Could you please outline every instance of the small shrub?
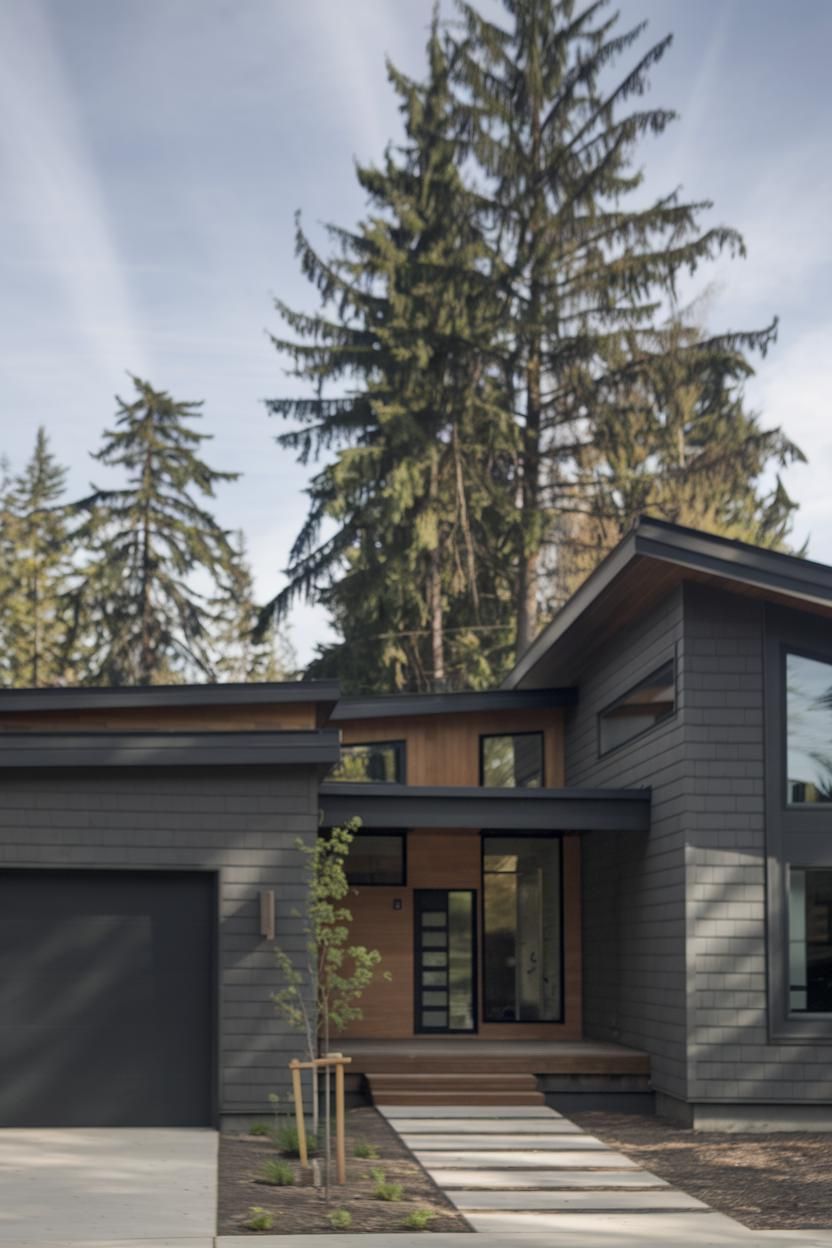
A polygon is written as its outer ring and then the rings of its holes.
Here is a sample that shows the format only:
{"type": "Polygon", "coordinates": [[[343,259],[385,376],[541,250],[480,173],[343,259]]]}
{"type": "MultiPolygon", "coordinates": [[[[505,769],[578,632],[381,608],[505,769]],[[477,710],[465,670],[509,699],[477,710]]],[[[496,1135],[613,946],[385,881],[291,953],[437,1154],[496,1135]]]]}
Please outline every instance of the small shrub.
{"type": "Polygon", "coordinates": [[[387,1182],[384,1171],[380,1169],[371,1169],[370,1173],[375,1185],[373,1194],[376,1199],[389,1202],[398,1201],[402,1199],[404,1189],[401,1184],[387,1182]]]}
{"type": "MultiPolygon", "coordinates": [[[[274,1128],[271,1134],[272,1139],[279,1151],[293,1157],[300,1157],[299,1140],[297,1128],[295,1122],[284,1122],[274,1128]]],[[[310,1155],[317,1151],[317,1139],[314,1134],[308,1132],[306,1136],[307,1150],[310,1155]]]]}
{"type": "Polygon", "coordinates": [[[274,1221],[273,1215],[263,1208],[259,1206],[252,1206],[249,1210],[249,1216],[244,1224],[247,1229],[254,1231],[267,1231],[273,1229],[274,1221]]]}
{"type": "Polygon", "coordinates": [[[261,1181],[276,1186],[294,1186],[295,1176],[292,1167],[286,1162],[279,1160],[269,1160],[262,1166],[261,1181]]]}
{"type": "Polygon", "coordinates": [[[347,1209],[336,1209],[328,1215],[328,1219],[333,1229],[337,1231],[345,1230],[349,1229],[352,1224],[352,1215],[347,1209]]]}
{"type": "Polygon", "coordinates": [[[253,1136],[262,1137],[270,1137],[272,1129],[269,1124],[262,1122],[254,1122],[249,1129],[249,1134],[253,1136]]]}
{"type": "Polygon", "coordinates": [[[436,1215],[431,1210],[423,1209],[416,1209],[409,1214],[403,1223],[405,1229],[418,1231],[425,1230],[429,1223],[433,1220],[436,1215]]]}
{"type": "Polygon", "coordinates": [[[359,1141],[354,1148],[354,1156],[363,1159],[378,1159],[380,1156],[380,1151],[377,1145],[364,1141],[359,1141]]]}

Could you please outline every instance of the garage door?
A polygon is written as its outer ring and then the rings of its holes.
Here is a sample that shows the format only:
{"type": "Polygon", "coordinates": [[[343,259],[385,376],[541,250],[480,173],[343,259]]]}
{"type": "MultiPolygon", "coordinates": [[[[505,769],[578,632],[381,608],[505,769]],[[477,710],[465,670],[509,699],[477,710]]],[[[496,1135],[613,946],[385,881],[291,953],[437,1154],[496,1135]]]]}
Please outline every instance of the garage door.
{"type": "Polygon", "coordinates": [[[209,873],[33,871],[0,871],[0,1126],[195,1126],[212,1124],[214,880],[209,873]]]}

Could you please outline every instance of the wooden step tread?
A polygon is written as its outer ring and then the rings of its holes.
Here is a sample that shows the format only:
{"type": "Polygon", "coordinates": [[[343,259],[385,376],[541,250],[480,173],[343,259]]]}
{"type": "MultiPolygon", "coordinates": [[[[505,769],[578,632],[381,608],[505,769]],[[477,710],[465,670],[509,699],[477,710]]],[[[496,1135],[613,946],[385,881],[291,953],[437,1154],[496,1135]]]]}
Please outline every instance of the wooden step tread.
{"type": "Polygon", "coordinates": [[[365,1076],[369,1082],[380,1086],[390,1084],[411,1084],[417,1087],[427,1084],[452,1084],[457,1085],[470,1082],[474,1086],[492,1085],[496,1082],[502,1085],[521,1088],[525,1087],[536,1088],[536,1078],[533,1074],[497,1073],[471,1073],[467,1074],[451,1073],[412,1073],[408,1072],[390,1073],[369,1073],[365,1076]]]}

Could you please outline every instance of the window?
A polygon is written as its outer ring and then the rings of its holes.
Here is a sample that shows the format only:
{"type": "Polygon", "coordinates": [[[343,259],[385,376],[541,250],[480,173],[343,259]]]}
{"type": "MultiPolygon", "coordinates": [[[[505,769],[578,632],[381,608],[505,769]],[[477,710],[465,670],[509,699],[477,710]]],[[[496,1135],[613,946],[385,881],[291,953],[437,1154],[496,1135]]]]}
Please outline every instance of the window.
{"type": "Polygon", "coordinates": [[[601,713],[599,720],[599,750],[603,754],[633,739],[673,715],[675,708],[675,686],[674,663],[671,659],[601,713]]]}
{"type": "Polygon", "coordinates": [[[791,1013],[832,1014],[832,869],[791,868],[789,872],[789,947],[790,987],[789,1000],[791,1013]]]}
{"type": "Polygon", "coordinates": [[[405,741],[388,741],[357,744],[341,745],[341,761],[331,770],[329,778],[333,780],[358,783],[405,783],[405,741]]]}
{"type": "Polygon", "coordinates": [[[560,838],[549,836],[488,836],[483,837],[484,1019],[489,1022],[556,1022],[562,1020],[561,849],[560,838]]]}
{"type": "Polygon", "coordinates": [[[543,733],[536,732],[506,735],[484,736],[480,738],[480,766],[481,782],[483,786],[496,788],[519,787],[541,787],[543,783],[543,733]]]}
{"type": "Polygon", "coordinates": [[[406,837],[404,832],[359,832],[354,837],[345,865],[348,882],[352,885],[404,885],[406,881],[406,837]]]}
{"type": "Polygon", "coordinates": [[[787,797],[788,805],[796,805],[832,802],[832,665],[794,653],[788,653],[786,660],[787,797]]]}

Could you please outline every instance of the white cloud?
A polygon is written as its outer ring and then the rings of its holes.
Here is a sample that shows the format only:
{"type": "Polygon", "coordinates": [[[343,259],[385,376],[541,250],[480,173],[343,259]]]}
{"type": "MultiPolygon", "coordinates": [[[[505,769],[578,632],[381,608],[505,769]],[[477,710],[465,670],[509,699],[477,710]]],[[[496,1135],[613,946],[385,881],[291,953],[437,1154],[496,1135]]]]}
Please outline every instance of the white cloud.
{"type": "Polygon", "coordinates": [[[34,246],[36,268],[42,265],[59,278],[71,320],[95,362],[111,371],[115,361],[138,372],[145,371],[145,360],[138,341],[120,259],[73,97],[54,46],[50,27],[38,0],[27,0],[23,3],[0,5],[0,114],[4,119],[0,138],[0,170],[3,180],[7,230],[34,246]]]}

